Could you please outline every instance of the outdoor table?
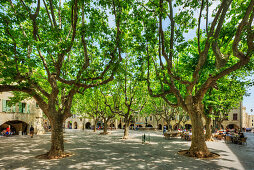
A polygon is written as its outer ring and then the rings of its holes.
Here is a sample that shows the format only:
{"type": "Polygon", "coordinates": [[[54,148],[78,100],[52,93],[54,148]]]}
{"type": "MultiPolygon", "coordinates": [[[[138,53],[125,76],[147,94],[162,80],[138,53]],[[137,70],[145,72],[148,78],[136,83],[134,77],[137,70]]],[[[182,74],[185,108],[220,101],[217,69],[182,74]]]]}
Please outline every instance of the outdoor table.
{"type": "Polygon", "coordinates": [[[169,132],[165,132],[163,135],[165,136],[165,139],[170,139],[170,133],[169,132]]]}

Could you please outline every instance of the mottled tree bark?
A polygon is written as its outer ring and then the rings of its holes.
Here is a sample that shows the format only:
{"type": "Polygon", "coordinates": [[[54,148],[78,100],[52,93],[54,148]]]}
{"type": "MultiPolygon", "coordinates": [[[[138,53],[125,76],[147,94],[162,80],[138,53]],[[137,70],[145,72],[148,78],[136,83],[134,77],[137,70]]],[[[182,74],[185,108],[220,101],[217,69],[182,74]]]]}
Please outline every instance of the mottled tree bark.
{"type": "Polygon", "coordinates": [[[202,118],[202,114],[201,112],[197,110],[197,111],[190,114],[192,126],[192,133],[191,146],[189,150],[189,152],[190,156],[195,157],[202,158],[209,157],[210,153],[208,149],[206,144],[205,139],[203,128],[202,118]]]}
{"type": "Polygon", "coordinates": [[[94,132],[96,132],[96,128],[98,121],[97,119],[94,119],[95,124],[94,127],[94,132]]]}
{"type": "Polygon", "coordinates": [[[108,120],[104,119],[104,125],[103,134],[106,134],[104,135],[108,134],[107,129],[108,131],[108,124],[109,118],[108,120]]]}
{"type": "Polygon", "coordinates": [[[48,157],[49,159],[60,158],[64,156],[64,145],[63,130],[62,126],[64,121],[62,115],[54,114],[54,116],[51,120],[51,147],[49,152],[48,153],[48,157]]]}
{"type": "Polygon", "coordinates": [[[205,118],[206,122],[205,126],[206,130],[205,139],[207,141],[212,141],[213,139],[212,138],[211,125],[212,119],[209,117],[207,117],[205,118]]]}
{"type": "Polygon", "coordinates": [[[124,130],[124,134],[123,139],[128,139],[129,135],[129,131],[130,121],[126,121],[125,124],[124,130]]]}

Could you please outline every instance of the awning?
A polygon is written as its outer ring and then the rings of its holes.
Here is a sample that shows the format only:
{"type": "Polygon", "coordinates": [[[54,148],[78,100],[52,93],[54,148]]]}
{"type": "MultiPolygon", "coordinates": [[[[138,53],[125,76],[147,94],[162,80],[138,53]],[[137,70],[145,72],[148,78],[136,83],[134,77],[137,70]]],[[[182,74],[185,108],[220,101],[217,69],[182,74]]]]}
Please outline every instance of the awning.
{"type": "Polygon", "coordinates": [[[146,124],[142,122],[141,122],[137,122],[134,124],[146,124]]]}

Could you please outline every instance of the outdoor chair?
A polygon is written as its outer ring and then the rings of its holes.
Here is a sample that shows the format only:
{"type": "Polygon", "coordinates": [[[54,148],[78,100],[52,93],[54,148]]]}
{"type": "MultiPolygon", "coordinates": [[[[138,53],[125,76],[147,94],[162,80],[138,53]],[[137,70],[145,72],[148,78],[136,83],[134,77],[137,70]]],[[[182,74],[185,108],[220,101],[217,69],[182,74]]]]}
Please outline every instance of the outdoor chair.
{"type": "Polygon", "coordinates": [[[170,139],[170,133],[164,133],[165,140],[166,139],[170,139]]]}
{"type": "Polygon", "coordinates": [[[226,136],[225,139],[225,143],[230,143],[231,141],[231,137],[230,136],[226,136]]]}
{"type": "Polygon", "coordinates": [[[243,138],[240,138],[240,139],[239,143],[242,144],[246,144],[247,146],[247,137],[243,138]]]}

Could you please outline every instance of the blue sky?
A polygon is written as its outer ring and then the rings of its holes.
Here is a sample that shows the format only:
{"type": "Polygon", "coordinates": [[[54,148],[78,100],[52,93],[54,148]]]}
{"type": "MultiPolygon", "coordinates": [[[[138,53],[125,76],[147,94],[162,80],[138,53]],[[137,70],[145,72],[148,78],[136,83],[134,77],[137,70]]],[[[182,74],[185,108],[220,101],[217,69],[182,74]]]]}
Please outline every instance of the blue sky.
{"type": "MultiPolygon", "coordinates": [[[[244,97],[243,102],[243,106],[247,107],[246,108],[246,110],[248,114],[253,114],[254,116],[254,87],[251,87],[248,91],[249,94],[250,92],[250,96],[244,97]],[[253,109],[253,112],[249,111],[252,109],[253,109]]],[[[252,78],[254,78],[254,75],[252,75],[252,78]]]]}

